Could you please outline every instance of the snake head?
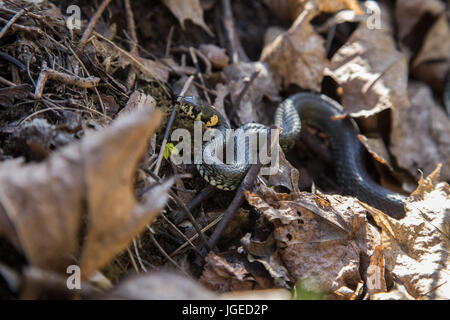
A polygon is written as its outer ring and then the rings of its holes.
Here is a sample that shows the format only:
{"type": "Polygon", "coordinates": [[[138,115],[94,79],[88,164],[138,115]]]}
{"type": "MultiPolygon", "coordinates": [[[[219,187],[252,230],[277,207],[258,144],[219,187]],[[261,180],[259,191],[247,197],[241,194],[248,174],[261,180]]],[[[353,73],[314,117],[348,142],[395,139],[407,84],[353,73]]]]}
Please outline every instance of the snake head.
{"type": "Polygon", "coordinates": [[[181,111],[192,119],[203,122],[206,127],[215,127],[219,125],[222,125],[223,121],[222,117],[218,111],[214,107],[201,102],[199,98],[195,96],[186,96],[181,98],[180,103],[180,107],[181,111]]]}
{"type": "Polygon", "coordinates": [[[184,96],[186,97],[181,97],[180,104],[180,108],[182,112],[191,118],[195,120],[199,120],[199,116],[200,118],[202,116],[201,105],[198,98],[195,96],[184,96]]]}

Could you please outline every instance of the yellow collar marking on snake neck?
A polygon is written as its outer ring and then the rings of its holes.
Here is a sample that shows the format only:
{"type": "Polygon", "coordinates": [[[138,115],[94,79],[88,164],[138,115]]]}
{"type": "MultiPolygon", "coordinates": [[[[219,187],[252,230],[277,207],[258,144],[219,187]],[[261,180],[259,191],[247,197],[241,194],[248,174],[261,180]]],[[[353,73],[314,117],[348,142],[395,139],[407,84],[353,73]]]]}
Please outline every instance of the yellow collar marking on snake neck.
{"type": "Polygon", "coordinates": [[[216,126],[214,125],[218,125],[217,124],[219,120],[218,121],[218,117],[219,116],[216,115],[212,116],[208,122],[207,121],[206,126],[211,127],[216,126]]]}

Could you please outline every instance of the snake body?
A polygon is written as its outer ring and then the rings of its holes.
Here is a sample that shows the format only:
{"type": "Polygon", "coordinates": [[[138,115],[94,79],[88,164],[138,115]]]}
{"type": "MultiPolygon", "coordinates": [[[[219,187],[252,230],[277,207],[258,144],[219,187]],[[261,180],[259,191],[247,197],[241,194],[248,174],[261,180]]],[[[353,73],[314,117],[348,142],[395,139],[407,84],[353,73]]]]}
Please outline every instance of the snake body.
{"type": "MultiPolygon", "coordinates": [[[[282,128],[279,140],[280,144],[284,150],[292,148],[299,137],[302,123],[324,132],[330,141],[331,149],[335,164],[337,182],[342,186],[344,194],[354,196],[370,205],[383,211],[393,217],[400,218],[404,216],[404,203],[405,197],[382,187],[371,178],[364,165],[364,149],[357,136],[358,132],[356,125],[351,119],[345,118],[336,121],[331,118],[343,115],[343,110],[341,105],[327,96],[310,93],[297,93],[284,100],[277,108],[274,117],[274,124],[282,128]]],[[[241,162],[223,163],[214,159],[215,155],[207,150],[227,143],[225,133],[230,127],[229,123],[215,108],[201,103],[194,97],[184,97],[181,101],[181,111],[193,119],[202,121],[209,127],[217,129],[223,133],[224,139],[215,139],[203,145],[203,163],[196,165],[200,175],[209,183],[220,189],[227,190],[232,190],[237,187],[245,175],[250,166],[248,161],[241,162]]],[[[236,148],[236,141],[249,132],[262,132],[270,129],[266,125],[255,123],[249,123],[237,129],[235,133],[235,152],[240,153],[236,148]]],[[[244,154],[248,155],[247,147],[244,154]]]]}

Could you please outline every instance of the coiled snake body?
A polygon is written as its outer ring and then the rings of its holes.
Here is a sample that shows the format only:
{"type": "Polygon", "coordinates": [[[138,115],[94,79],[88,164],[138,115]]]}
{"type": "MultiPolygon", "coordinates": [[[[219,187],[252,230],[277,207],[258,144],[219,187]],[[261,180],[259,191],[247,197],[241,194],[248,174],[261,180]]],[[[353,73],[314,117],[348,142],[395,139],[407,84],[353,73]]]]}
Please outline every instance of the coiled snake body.
{"type": "MultiPolygon", "coordinates": [[[[329,139],[335,164],[337,181],[342,187],[345,194],[353,196],[383,211],[393,217],[400,218],[404,216],[404,210],[403,206],[405,197],[382,187],[371,178],[364,166],[364,149],[357,136],[358,130],[353,121],[347,118],[333,121],[332,117],[342,115],[343,111],[341,106],[335,101],[324,95],[309,93],[299,93],[289,97],[280,104],[275,112],[274,123],[282,129],[279,139],[281,145],[285,150],[293,147],[300,134],[302,122],[324,132],[329,139]]],[[[214,154],[206,152],[211,144],[223,144],[223,140],[215,139],[203,145],[203,162],[197,165],[198,172],[206,181],[220,189],[233,190],[238,186],[250,166],[248,162],[219,163],[213,160],[214,154]]],[[[226,129],[230,128],[229,124],[221,114],[213,107],[199,103],[195,97],[183,97],[180,106],[183,113],[195,120],[200,120],[209,127],[217,129],[225,134],[226,129]]],[[[243,126],[236,130],[235,137],[239,138],[242,134],[250,131],[259,132],[270,129],[266,126],[255,122],[243,126]]],[[[249,151],[245,149],[246,156],[249,151]]]]}

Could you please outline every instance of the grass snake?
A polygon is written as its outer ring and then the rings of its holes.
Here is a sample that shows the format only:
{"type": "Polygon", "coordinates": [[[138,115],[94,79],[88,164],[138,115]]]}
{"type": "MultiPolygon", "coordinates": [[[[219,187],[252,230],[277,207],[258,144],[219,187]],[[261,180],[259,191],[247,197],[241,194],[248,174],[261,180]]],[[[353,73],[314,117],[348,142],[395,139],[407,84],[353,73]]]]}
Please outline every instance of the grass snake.
{"type": "MultiPolygon", "coordinates": [[[[327,96],[313,93],[297,93],[284,100],[277,108],[274,117],[274,124],[282,128],[279,140],[280,144],[284,150],[292,148],[300,134],[302,123],[324,132],[330,141],[332,156],[334,160],[337,181],[342,188],[344,194],[353,196],[363,201],[393,217],[400,218],[404,216],[404,196],[384,188],[372,179],[364,165],[365,151],[357,136],[358,130],[355,122],[348,118],[333,120],[333,116],[343,116],[343,110],[341,105],[327,96]]],[[[193,120],[200,120],[208,127],[216,129],[223,133],[224,139],[213,139],[203,145],[203,162],[197,165],[198,172],[209,183],[220,189],[227,190],[233,190],[238,186],[250,166],[248,161],[221,162],[214,159],[215,153],[207,151],[213,149],[211,144],[226,144],[225,130],[230,129],[230,125],[220,112],[210,105],[204,104],[195,97],[188,96],[181,99],[180,108],[183,113],[193,120]]],[[[256,123],[248,123],[235,130],[234,139],[238,139],[245,133],[269,130],[268,126],[256,123]]],[[[247,147],[245,153],[246,157],[248,153],[247,147]]],[[[235,143],[235,148],[239,144],[235,143]]],[[[236,153],[240,151],[235,149],[236,153]]]]}

